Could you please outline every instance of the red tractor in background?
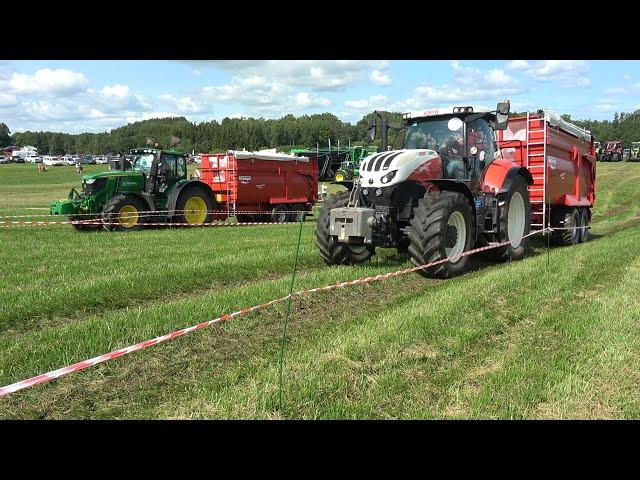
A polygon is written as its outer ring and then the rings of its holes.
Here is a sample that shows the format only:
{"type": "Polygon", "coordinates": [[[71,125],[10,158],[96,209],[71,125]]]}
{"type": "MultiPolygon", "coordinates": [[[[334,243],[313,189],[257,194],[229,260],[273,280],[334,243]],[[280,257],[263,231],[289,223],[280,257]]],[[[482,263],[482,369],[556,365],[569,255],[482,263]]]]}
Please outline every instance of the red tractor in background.
{"type": "MultiPolygon", "coordinates": [[[[469,257],[460,254],[476,247],[505,242],[510,244],[487,251],[488,255],[497,261],[516,260],[525,256],[529,231],[550,226],[571,228],[553,232],[554,241],[561,244],[576,244],[587,240],[592,205],[595,200],[595,149],[591,133],[565,121],[558,116],[544,111],[509,120],[510,103],[506,101],[498,104],[496,110],[467,106],[456,106],[403,114],[404,149],[379,152],[365,158],[360,167],[360,177],[354,183],[353,189],[333,195],[327,199],[318,217],[316,242],[320,255],[327,264],[353,264],[365,261],[375,254],[376,247],[393,248],[408,253],[414,265],[419,266],[449,258],[448,262],[420,270],[421,275],[443,278],[450,277],[465,270],[469,257]]],[[[379,125],[372,124],[369,138],[374,139],[376,130],[381,130],[382,146],[387,144],[386,112],[375,112],[380,119],[379,125]]]]}
{"type": "Polygon", "coordinates": [[[622,158],[623,150],[621,141],[618,140],[608,141],[604,151],[600,159],[602,161],[620,161],[622,158]]]}

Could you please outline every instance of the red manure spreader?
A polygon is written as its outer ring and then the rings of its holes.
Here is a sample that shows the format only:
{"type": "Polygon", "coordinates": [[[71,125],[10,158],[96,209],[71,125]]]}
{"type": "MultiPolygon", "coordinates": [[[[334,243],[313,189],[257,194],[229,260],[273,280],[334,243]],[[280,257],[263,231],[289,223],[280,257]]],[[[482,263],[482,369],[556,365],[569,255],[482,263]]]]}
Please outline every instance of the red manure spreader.
{"type": "Polygon", "coordinates": [[[235,215],[239,222],[264,221],[283,222],[300,220],[302,214],[297,212],[309,212],[318,198],[318,177],[319,173],[317,160],[283,153],[277,153],[274,149],[254,152],[242,151],[231,151],[221,154],[201,154],[202,162],[200,180],[209,186],[213,191],[216,209],[230,216],[235,215]]]}
{"type": "MultiPolygon", "coordinates": [[[[333,195],[326,200],[318,218],[316,242],[320,255],[327,264],[352,264],[365,261],[375,254],[376,247],[393,248],[408,253],[414,265],[420,266],[447,259],[447,261],[418,271],[425,276],[445,278],[465,271],[470,256],[461,254],[478,247],[508,243],[486,251],[486,255],[498,261],[516,260],[525,256],[530,232],[550,227],[567,229],[553,231],[552,237],[556,243],[569,245],[587,241],[596,188],[596,162],[593,136],[587,131],[548,111],[509,118],[510,102],[498,103],[496,110],[471,106],[455,106],[403,114],[404,144],[402,149],[380,152],[367,157],[361,162],[359,179],[350,190],[333,195]]],[[[386,121],[386,112],[375,112],[380,119],[370,127],[371,139],[380,131],[385,146],[389,125],[386,121]]]]}

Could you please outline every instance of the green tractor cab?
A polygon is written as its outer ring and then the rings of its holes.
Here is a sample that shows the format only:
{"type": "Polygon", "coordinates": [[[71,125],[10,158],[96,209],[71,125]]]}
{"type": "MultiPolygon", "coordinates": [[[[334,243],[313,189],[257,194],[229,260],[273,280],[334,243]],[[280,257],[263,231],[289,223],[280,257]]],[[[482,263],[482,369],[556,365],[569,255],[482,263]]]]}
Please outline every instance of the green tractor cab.
{"type": "Polygon", "coordinates": [[[50,207],[50,214],[55,215],[66,215],[72,221],[92,221],[84,223],[73,224],[77,230],[91,230],[101,228],[113,231],[137,230],[150,223],[171,222],[190,224],[209,223],[212,219],[212,212],[216,206],[215,198],[209,186],[195,179],[187,179],[186,154],[173,150],[151,149],[131,149],[131,169],[103,172],[81,176],[82,184],[80,191],[72,188],[65,200],[53,202],[50,207]]]}

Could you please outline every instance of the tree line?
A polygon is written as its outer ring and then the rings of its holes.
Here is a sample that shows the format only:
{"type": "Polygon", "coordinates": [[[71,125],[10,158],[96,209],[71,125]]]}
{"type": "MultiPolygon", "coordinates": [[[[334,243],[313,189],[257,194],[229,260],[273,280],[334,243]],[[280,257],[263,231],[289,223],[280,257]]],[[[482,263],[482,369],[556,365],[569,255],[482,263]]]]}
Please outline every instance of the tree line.
{"type": "MultiPolygon", "coordinates": [[[[131,149],[145,146],[147,138],[152,138],[164,147],[169,147],[172,135],[180,138],[179,150],[187,152],[220,152],[232,149],[257,150],[267,148],[286,150],[293,148],[326,148],[330,138],[333,146],[352,144],[372,144],[365,137],[370,123],[375,117],[374,113],[367,114],[355,124],[344,122],[330,112],[296,117],[290,114],[278,119],[248,118],[225,118],[221,122],[215,121],[195,123],[189,121],[184,117],[176,117],[146,120],[133,123],[102,133],[69,134],[56,132],[30,131],[11,133],[7,125],[0,122],[0,145],[35,146],[40,154],[60,155],[65,154],[98,154],[126,152],[131,149]]],[[[632,141],[640,141],[640,109],[632,113],[615,113],[613,120],[574,120],[563,114],[564,119],[591,131],[597,141],[619,140],[626,146],[632,141]]],[[[398,123],[401,119],[401,113],[394,112],[389,115],[389,121],[398,123]]],[[[389,134],[389,142],[399,146],[393,131],[389,134]]],[[[378,138],[373,144],[380,144],[378,138]]]]}

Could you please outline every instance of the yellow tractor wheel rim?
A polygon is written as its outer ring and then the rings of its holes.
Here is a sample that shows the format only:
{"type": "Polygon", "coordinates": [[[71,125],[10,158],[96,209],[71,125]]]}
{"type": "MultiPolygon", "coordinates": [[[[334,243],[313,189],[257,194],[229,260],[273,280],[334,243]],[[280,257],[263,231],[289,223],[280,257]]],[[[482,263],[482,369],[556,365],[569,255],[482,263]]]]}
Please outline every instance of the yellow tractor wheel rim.
{"type": "Polygon", "coordinates": [[[343,174],[339,173],[337,174],[336,175],[335,180],[339,182],[343,181],[344,179],[344,178],[343,174]]]}
{"type": "Polygon", "coordinates": [[[118,217],[119,223],[122,227],[127,228],[131,228],[135,226],[138,222],[139,215],[138,214],[138,210],[135,206],[131,205],[125,205],[118,211],[118,217]]]}
{"type": "Polygon", "coordinates": [[[202,197],[197,196],[193,196],[186,201],[184,208],[184,216],[186,223],[193,224],[197,224],[204,223],[206,219],[207,215],[207,205],[205,201],[202,197]]]}

